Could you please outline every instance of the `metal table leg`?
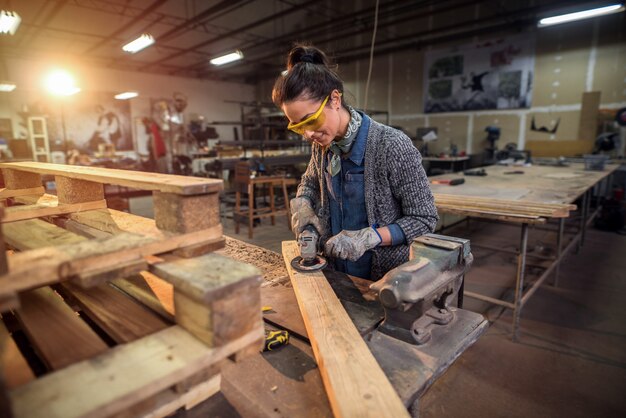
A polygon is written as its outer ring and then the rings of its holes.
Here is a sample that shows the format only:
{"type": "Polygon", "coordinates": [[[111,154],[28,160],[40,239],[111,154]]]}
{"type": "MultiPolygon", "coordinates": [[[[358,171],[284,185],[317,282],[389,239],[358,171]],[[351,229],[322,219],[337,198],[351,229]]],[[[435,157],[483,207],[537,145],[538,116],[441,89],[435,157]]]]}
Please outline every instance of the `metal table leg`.
{"type": "Polygon", "coordinates": [[[557,239],[557,256],[555,262],[556,263],[554,281],[554,287],[558,287],[558,283],[562,253],[562,243],[564,230],[565,218],[559,218],[559,225],[557,239]]]}
{"type": "Polygon", "coordinates": [[[518,261],[514,304],[513,321],[513,336],[512,340],[515,342],[518,341],[518,334],[521,311],[522,307],[521,300],[523,292],[524,277],[525,273],[526,260],[528,236],[528,224],[524,223],[522,226],[520,246],[520,252],[518,256],[518,261]]]}
{"type": "Polygon", "coordinates": [[[578,240],[577,244],[576,253],[579,254],[586,228],[587,208],[588,193],[587,191],[582,195],[581,208],[581,216],[579,229],[578,233],[582,234],[581,235],[581,239],[578,240]]]}

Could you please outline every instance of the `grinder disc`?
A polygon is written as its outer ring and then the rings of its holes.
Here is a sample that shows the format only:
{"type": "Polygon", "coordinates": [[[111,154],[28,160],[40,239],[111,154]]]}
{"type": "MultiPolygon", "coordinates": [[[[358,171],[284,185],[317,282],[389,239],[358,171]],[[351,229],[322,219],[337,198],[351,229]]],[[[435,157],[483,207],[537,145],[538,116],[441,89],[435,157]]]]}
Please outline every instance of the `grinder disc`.
{"type": "Polygon", "coordinates": [[[313,271],[322,269],[326,267],[327,263],[326,259],[318,255],[314,260],[310,261],[306,261],[300,256],[296,256],[291,262],[291,266],[295,269],[302,272],[313,271]]]}

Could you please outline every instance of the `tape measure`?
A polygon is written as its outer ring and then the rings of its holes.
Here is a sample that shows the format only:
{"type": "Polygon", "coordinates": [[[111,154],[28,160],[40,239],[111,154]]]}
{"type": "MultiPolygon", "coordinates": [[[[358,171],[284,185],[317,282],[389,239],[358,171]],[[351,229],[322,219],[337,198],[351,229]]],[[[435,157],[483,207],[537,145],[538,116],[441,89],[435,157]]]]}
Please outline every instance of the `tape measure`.
{"type": "Polygon", "coordinates": [[[265,331],[265,338],[264,351],[272,351],[289,343],[289,335],[287,331],[281,330],[276,331],[265,331]]]}

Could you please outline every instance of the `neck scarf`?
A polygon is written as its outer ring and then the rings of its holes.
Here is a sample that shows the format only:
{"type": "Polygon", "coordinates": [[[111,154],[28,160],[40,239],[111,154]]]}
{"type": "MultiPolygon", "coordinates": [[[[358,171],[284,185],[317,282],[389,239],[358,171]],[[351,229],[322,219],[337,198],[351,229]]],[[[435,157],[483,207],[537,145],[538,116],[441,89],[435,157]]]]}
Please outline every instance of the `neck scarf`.
{"type": "Polygon", "coordinates": [[[328,146],[333,155],[327,168],[328,171],[333,177],[341,171],[341,156],[349,153],[356,138],[362,121],[362,116],[351,107],[349,107],[350,119],[346,133],[342,139],[338,141],[334,141],[328,146]]]}

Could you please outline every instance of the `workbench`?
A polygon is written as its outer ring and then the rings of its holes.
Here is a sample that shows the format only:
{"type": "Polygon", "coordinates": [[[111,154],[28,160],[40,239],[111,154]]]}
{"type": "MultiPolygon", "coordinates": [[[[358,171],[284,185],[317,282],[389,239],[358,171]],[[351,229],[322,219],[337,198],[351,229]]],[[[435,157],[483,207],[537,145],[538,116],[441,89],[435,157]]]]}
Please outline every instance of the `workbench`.
{"type": "MultiPolygon", "coordinates": [[[[475,298],[513,310],[513,340],[517,340],[521,310],[531,296],[553,271],[555,272],[554,285],[558,285],[559,266],[564,256],[574,248],[580,249],[584,242],[587,226],[597,214],[597,210],[590,214],[590,202],[595,189],[596,196],[604,196],[611,187],[612,176],[618,165],[607,165],[603,171],[585,171],[583,163],[572,163],[568,166],[535,166],[525,167],[491,166],[485,167],[486,176],[469,176],[458,173],[430,177],[437,180],[452,179],[464,177],[465,183],[455,186],[436,184],[430,184],[435,198],[435,203],[440,214],[449,214],[519,225],[521,229],[516,275],[514,300],[511,302],[465,290],[465,296],[475,298]],[[545,224],[549,220],[555,220],[559,223],[556,232],[556,254],[551,263],[534,283],[526,289],[524,281],[527,261],[529,226],[545,224]],[[569,217],[569,212],[576,208],[575,201],[580,215],[577,232],[565,247],[563,241],[565,219],[569,217]]],[[[502,251],[501,247],[488,249],[502,251]]],[[[442,230],[453,225],[443,225],[442,230]]],[[[476,243],[472,243],[473,247],[479,247],[476,243]]]]}
{"type": "Polygon", "coordinates": [[[429,175],[433,168],[441,168],[446,171],[453,172],[461,171],[466,169],[470,156],[446,157],[433,157],[423,156],[422,159],[426,170],[429,175]]]}

